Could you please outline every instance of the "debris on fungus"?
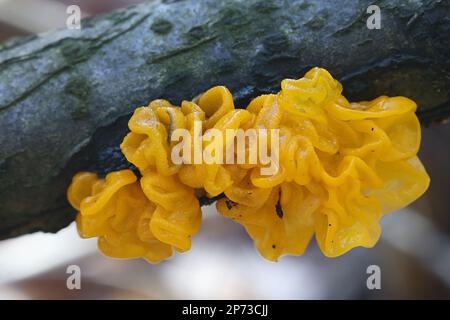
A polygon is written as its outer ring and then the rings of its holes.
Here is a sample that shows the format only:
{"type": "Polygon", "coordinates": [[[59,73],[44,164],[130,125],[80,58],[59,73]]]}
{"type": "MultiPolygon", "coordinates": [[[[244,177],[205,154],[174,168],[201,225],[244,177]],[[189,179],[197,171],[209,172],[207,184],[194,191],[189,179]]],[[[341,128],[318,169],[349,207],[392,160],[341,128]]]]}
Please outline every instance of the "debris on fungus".
{"type": "MultiPolygon", "coordinates": [[[[280,93],[258,96],[244,109],[235,108],[232,96],[227,88],[220,86],[212,88],[192,101],[185,101],[178,107],[165,100],[154,100],[148,106],[137,108],[129,122],[130,133],[122,140],[121,149],[128,161],[138,168],[142,176],[139,180],[130,169],[110,173],[102,180],[95,173],[82,172],[75,175],[68,190],[68,198],[72,206],[79,211],[76,221],[81,237],[98,237],[98,248],[108,256],[120,258],[144,258],[150,262],[156,263],[170,257],[173,251],[183,252],[190,249],[192,236],[198,232],[201,224],[201,212],[197,194],[202,193],[211,198],[224,194],[215,204],[222,215],[243,225],[263,257],[273,261],[286,254],[302,255],[314,234],[322,252],[329,257],[337,257],[357,246],[374,247],[381,234],[379,222],[383,215],[404,207],[422,195],[429,186],[429,178],[417,155],[421,137],[420,125],[415,114],[416,104],[407,98],[382,96],[372,101],[351,103],[341,94],[342,86],[325,69],[313,68],[303,78],[296,80],[288,79],[282,80],[280,93]],[[279,162],[275,174],[263,176],[259,170],[267,164],[237,164],[173,162],[171,156],[176,145],[171,139],[172,132],[179,128],[188,130],[193,136],[200,138],[202,148],[212,143],[206,136],[206,131],[212,128],[224,133],[228,129],[279,129],[279,162]],[[196,132],[195,121],[203,124],[201,132],[196,132]]],[[[234,139],[223,138],[223,148],[235,147],[234,139]]]]}

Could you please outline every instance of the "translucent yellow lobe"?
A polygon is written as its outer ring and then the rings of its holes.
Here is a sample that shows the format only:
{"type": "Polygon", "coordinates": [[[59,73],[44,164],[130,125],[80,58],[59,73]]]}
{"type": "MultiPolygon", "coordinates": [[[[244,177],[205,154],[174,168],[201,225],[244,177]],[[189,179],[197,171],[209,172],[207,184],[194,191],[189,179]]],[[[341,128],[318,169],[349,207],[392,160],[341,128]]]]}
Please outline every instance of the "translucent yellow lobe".
{"type": "MultiPolygon", "coordinates": [[[[121,149],[127,160],[137,167],[142,177],[138,179],[131,170],[123,170],[109,173],[104,179],[99,179],[95,173],[82,172],[75,175],[67,193],[70,204],[79,211],[76,221],[81,237],[97,237],[99,249],[108,256],[119,258],[144,258],[153,264],[172,256],[173,248],[181,253],[190,249],[192,236],[198,232],[201,224],[201,214],[198,193],[210,197],[224,194],[223,198],[217,202],[217,209],[223,215],[243,225],[263,257],[273,261],[286,254],[302,255],[313,235],[324,254],[329,257],[338,257],[356,246],[373,247],[381,235],[379,221],[383,215],[408,205],[422,195],[429,186],[429,178],[417,155],[421,138],[420,125],[415,114],[417,104],[404,97],[380,97],[372,101],[351,103],[341,94],[342,86],[325,69],[313,68],[303,78],[296,80],[288,79],[282,80],[280,93],[256,97],[245,109],[236,109],[231,94],[227,88],[220,86],[210,89],[193,101],[185,101],[178,107],[165,100],[155,100],[145,107],[137,108],[129,122],[130,133],[122,140],[121,149]],[[204,137],[206,130],[215,129],[223,133],[228,129],[251,129],[279,129],[279,170],[272,176],[261,175],[262,163],[221,164],[217,163],[190,163],[174,164],[170,158],[175,144],[170,138],[175,129],[185,129],[193,136],[204,137]],[[202,131],[196,132],[195,121],[202,122],[202,131]]],[[[213,142],[204,138],[197,146],[194,138],[187,142],[192,146],[192,154],[182,154],[187,158],[193,156],[197,148],[207,149],[213,142]]],[[[224,152],[235,139],[223,137],[224,152]]]]}

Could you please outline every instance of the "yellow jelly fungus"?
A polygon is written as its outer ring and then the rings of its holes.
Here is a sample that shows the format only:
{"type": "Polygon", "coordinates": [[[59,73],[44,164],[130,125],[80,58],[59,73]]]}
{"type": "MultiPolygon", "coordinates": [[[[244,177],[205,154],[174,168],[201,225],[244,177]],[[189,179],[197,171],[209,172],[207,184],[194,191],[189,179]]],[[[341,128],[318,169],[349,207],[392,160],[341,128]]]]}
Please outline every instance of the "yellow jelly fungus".
{"type": "MultiPolygon", "coordinates": [[[[98,248],[108,256],[120,258],[144,258],[150,262],[155,263],[170,257],[174,248],[181,253],[190,249],[192,236],[198,232],[201,224],[201,214],[198,193],[210,197],[224,195],[216,204],[219,212],[244,226],[262,256],[273,261],[286,254],[302,255],[314,235],[321,250],[327,257],[337,257],[357,246],[374,247],[381,234],[379,221],[383,215],[407,205],[422,195],[429,186],[429,178],[417,155],[421,139],[420,125],[415,114],[417,104],[404,97],[380,97],[372,101],[351,103],[341,94],[342,86],[325,69],[313,68],[302,78],[297,80],[287,79],[282,81],[280,93],[258,96],[244,109],[236,109],[231,94],[227,88],[218,86],[207,91],[193,101],[183,101],[180,108],[164,100],[155,100],[146,107],[137,108],[129,122],[130,133],[122,140],[121,149],[128,161],[137,167],[142,176],[139,180],[131,170],[123,170],[109,173],[104,179],[100,179],[93,173],[83,172],[75,175],[67,193],[69,203],[80,212],[76,218],[79,234],[83,237],[98,237],[98,248]],[[219,164],[199,161],[201,150],[212,147],[212,141],[206,137],[208,128],[224,132],[228,129],[250,129],[279,129],[279,167],[275,174],[266,176],[261,174],[262,163],[219,164]],[[192,145],[192,153],[181,156],[194,158],[194,162],[173,163],[171,154],[176,144],[170,139],[175,129],[187,129],[193,138],[185,143],[192,145]],[[196,127],[195,122],[202,122],[202,129],[196,127]]],[[[236,138],[223,136],[223,149],[229,148],[236,138]]]]}

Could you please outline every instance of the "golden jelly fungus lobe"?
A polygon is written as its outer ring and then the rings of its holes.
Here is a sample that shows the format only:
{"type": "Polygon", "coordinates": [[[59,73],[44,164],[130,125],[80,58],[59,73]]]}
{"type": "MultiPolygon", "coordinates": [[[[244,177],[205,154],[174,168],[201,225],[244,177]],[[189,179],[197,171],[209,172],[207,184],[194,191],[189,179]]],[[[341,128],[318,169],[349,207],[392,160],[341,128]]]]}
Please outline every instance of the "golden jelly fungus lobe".
{"type": "Polygon", "coordinates": [[[305,251],[313,236],[327,257],[337,257],[357,246],[374,247],[382,233],[379,222],[383,215],[406,206],[422,195],[429,187],[429,178],[417,155],[421,138],[420,124],[415,114],[416,104],[408,98],[382,96],[371,101],[349,102],[342,94],[342,85],[323,69],[314,67],[301,79],[284,79],[279,93],[258,96],[245,108],[236,108],[229,90],[222,86],[213,87],[193,100],[175,106],[165,100],[154,100],[147,106],[136,109],[128,124],[130,131],[121,144],[121,149],[127,160],[137,168],[142,177],[138,179],[130,169],[112,172],[100,180],[95,173],[82,172],[75,175],[67,193],[70,204],[78,211],[77,224],[81,237],[97,237],[100,250],[108,256],[120,258],[143,258],[155,263],[170,257],[174,249],[181,253],[190,249],[192,236],[198,232],[202,221],[198,195],[210,197],[224,195],[215,205],[221,214],[241,224],[253,240],[258,251],[268,260],[277,261],[280,256],[288,254],[300,255],[305,251]],[[238,132],[230,136],[225,134],[229,129],[256,130],[256,141],[267,140],[270,151],[279,153],[274,174],[266,175],[260,170],[268,166],[259,156],[252,162],[252,155],[259,154],[260,146],[246,141],[243,155],[239,153],[238,132]],[[189,133],[189,138],[180,143],[172,138],[180,128],[189,133]],[[215,161],[204,161],[203,152],[213,150],[215,161]],[[177,152],[181,160],[172,159],[177,152]]]}
{"type": "Polygon", "coordinates": [[[98,179],[95,174],[83,172],[75,175],[67,193],[72,204],[80,209],[76,219],[79,235],[85,238],[98,237],[98,247],[107,256],[118,258],[144,258],[152,263],[157,263],[171,256],[174,248],[179,251],[184,251],[190,248],[190,235],[195,234],[199,229],[201,220],[198,200],[194,198],[177,211],[166,213],[166,208],[171,205],[170,193],[164,193],[168,198],[161,197],[153,202],[146,196],[141,185],[145,185],[144,190],[149,193],[157,193],[161,191],[157,186],[153,186],[145,181],[138,181],[134,173],[128,169],[109,173],[105,179],[98,179]],[[80,201],[79,195],[83,193],[88,195],[80,201]]]}

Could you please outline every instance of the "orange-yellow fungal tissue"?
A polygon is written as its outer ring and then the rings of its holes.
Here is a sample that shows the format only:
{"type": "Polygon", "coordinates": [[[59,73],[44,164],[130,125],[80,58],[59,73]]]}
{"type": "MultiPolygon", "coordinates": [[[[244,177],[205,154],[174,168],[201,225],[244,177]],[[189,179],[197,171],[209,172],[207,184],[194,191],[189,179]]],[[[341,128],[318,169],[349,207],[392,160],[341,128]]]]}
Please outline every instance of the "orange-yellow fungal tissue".
{"type": "MultiPolygon", "coordinates": [[[[122,140],[121,149],[127,160],[139,170],[141,177],[137,178],[131,170],[113,171],[100,180],[95,173],[82,172],[75,175],[67,193],[70,204],[79,212],[76,220],[79,233],[82,237],[98,237],[98,247],[105,255],[118,258],[144,258],[154,264],[171,256],[174,249],[181,253],[191,248],[191,238],[200,230],[201,214],[198,194],[214,197],[223,194],[216,204],[219,213],[241,224],[253,240],[258,251],[267,259],[273,261],[286,254],[301,255],[314,235],[323,254],[329,257],[338,257],[356,246],[373,247],[377,242],[381,233],[379,222],[383,215],[406,206],[422,195],[429,186],[429,178],[417,155],[421,138],[420,124],[415,114],[416,104],[408,98],[382,96],[372,101],[350,103],[342,94],[342,86],[325,69],[313,68],[302,78],[297,80],[287,79],[281,81],[281,92],[256,97],[245,109],[235,108],[232,95],[226,87],[218,86],[207,91],[192,101],[185,101],[178,107],[165,100],[155,100],[145,107],[138,107],[129,121],[130,133],[122,140]],[[227,149],[231,149],[232,158],[237,159],[236,136],[226,136],[227,129],[253,129],[276,129],[280,134],[263,137],[269,141],[279,139],[279,159],[275,174],[262,176],[260,169],[268,165],[259,160],[252,163],[248,162],[253,146],[247,145],[244,163],[212,162],[202,161],[202,150],[211,149],[217,142],[208,135],[209,128],[222,133],[218,158],[225,159],[227,149]],[[171,156],[178,144],[170,139],[177,129],[186,129],[191,138],[183,142],[190,147],[181,153],[183,162],[175,163],[171,156]],[[195,126],[200,122],[201,128],[195,126]]],[[[259,140],[263,138],[257,130],[259,140]]]]}

